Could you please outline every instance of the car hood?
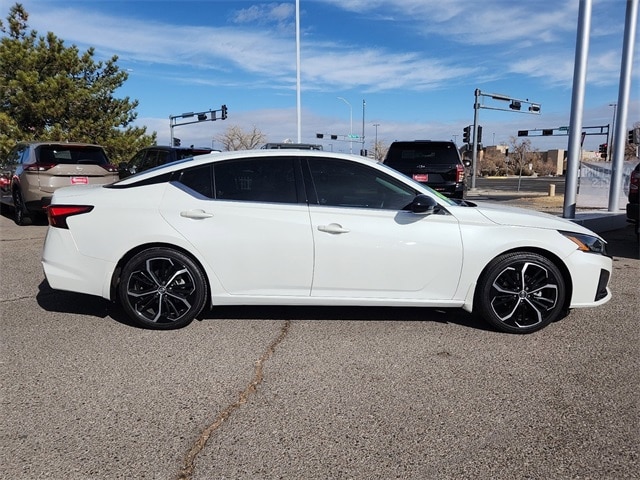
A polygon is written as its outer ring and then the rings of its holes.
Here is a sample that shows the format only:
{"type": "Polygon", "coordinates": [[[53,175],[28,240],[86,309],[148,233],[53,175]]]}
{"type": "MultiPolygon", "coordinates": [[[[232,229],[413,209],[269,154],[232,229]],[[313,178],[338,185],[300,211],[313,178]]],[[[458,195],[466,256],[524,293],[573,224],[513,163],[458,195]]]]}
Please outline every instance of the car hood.
{"type": "Polygon", "coordinates": [[[502,204],[482,203],[478,202],[475,207],[479,213],[492,222],[498,224],[503,225],[529,227],[558,230],[562,230],[599,236],[592,231],[570,220],[538,211],[518,207],[506,206],[502,204]]]}

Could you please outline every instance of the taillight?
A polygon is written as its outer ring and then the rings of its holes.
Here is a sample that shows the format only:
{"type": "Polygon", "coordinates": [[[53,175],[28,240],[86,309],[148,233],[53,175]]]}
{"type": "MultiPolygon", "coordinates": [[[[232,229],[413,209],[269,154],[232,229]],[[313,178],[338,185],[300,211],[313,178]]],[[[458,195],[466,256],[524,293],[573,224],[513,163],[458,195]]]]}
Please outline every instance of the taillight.
{"type": "Polygon", "coordinates": [[[99,165],[106,170],[111,173],[117,172],[119,171],[118,167],[112,164],[102,164],[104,165],[99,165]]]}
{"type": "Polygon", "coordinates": [[[82,214],[87,213],[93,210],[94,206],[70,205],[51,205],[47,207],[47,213],[49,225],[57,228],[68,229],[67,220],[69,217],[82,214]]]}
{"type": "Polygon", "coordinates": [[[465,169],[463,165],[458,164],[457,166],[456,164],[456,182],[459,183],[463,182],[464,180],[465,169]]]}
{"type": "Polygon", "coordinates": [[[58,164],[54,163],[36,163],[32,164],[29,164],[24,167],[24,170],[30,172],[37,172],[46,171],[56,166],[58,164]]]}

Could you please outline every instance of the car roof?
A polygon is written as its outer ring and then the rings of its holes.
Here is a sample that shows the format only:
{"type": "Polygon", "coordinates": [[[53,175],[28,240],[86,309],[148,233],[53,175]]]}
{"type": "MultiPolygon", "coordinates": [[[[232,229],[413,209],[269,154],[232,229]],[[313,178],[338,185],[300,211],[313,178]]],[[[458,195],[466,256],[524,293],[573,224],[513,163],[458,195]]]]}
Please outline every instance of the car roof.
{"type": "Polygon", "coordinates": [[[177,147],[161,145],[152,145],[154,146],[145,147],[140,150],[148,150],[153,149],[157,150],[178,151],[204,150],[208,151],[212,151],[213,149],[209,147],[190,147],[184,146],[177,147]]]}
{"type": "Polygon", "coordinates": [[[83,147],[81,146],[104,148],[100,145],[80,142],[75,142],[53,141],[23,141],[18,143],[21,145],[26,145],[35,147],[45,145],[55,145],[66,146],[83,147]]]}
{"type": "Polygon", "coordinates": [[[183,169],[186,166],[193,167],[209,163],[248,157],[253,158],[277,158],[297,156],[343,159],[369,165],[381,162],[379,162],[370,158],[351,154],[346,154],[330,152],[319,150],[295,149],[255,149],[253,150],[244,150],[221,152],[214,152],[165,164],[142,172],[119,181],[117,184],[124,185],[137,182],[141,180],[183,169]]]}

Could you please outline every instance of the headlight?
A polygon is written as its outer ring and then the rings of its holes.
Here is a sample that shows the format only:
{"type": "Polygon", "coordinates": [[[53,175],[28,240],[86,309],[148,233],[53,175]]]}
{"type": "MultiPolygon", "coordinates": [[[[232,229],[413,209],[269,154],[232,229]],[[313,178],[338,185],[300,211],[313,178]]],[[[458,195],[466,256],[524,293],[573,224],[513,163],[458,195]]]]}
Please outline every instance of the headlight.
{"type": "Polygon", "coordinates": [[[597,237],[589,235],[565,231],[559,231],[559,233],[575,243],[581,251],[600,254],[607,255],[606,248],[606,242],[597,237]]]}

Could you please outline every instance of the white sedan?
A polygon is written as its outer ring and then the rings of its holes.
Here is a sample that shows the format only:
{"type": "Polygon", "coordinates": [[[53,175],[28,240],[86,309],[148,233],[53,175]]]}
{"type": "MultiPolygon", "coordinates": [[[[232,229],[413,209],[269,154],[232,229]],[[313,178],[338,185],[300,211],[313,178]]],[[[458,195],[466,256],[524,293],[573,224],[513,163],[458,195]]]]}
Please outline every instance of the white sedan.
{"type": "Polygon", "coordinates": [[[160,329],[184,327],[205,309],[221,305],[314,305],[459,307],[477,313],[498,330],[514,333],[530,333],[565,315],[572,308],[597,306],[611,299],[608,284],[613,265],[601,237],[571,221],[527,210],[453,201],[384,165],[361,157],[308,150],[261,150],[210,154],[165,165],[105,186],[78,186],[57,190],[48,209],[49,225],[41,261],[51,288],[99,296],[120,303],[132,320],[145,327],[160,329]]]}

